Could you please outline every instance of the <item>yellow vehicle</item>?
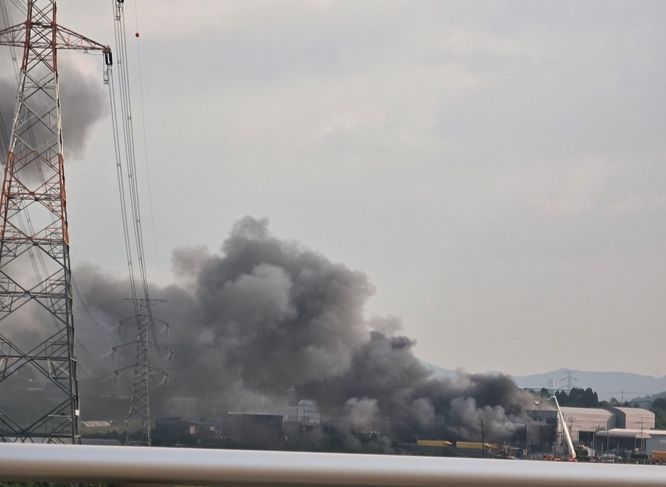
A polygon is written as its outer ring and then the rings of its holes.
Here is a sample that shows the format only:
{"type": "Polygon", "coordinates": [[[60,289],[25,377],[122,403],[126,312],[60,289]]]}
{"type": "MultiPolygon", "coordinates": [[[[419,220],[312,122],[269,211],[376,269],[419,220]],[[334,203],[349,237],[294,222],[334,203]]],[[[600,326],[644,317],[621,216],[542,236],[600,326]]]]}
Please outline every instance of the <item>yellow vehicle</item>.
{"type": "Polygon", "coordinates": [[[458,441],[455,446],[460,449],[469,449],[480,450],[485,448],[486,450],[495,449],[498,445],[490,443],[474,442],[458,441]]]}
{"type": "Polygon", "coordinates": [[[431,447],[444,448],[453,446],[453,443],[445,440],[417,440],[417,446],[426,447],[431,447]]]}
{"type": "Polygon", "coordinates": [[[651,460],[653,461],[666,462],[666,451],[659,451],[653,450],[650,455],[651,460]]]}

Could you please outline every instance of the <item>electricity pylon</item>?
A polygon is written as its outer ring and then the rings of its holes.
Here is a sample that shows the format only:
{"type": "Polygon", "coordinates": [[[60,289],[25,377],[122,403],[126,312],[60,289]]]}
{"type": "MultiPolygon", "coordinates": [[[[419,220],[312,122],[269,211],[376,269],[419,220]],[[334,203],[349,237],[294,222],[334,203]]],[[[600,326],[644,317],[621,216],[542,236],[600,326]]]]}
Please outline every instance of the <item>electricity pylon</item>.
{"type": "Polygon", "coordinates": [[[0,441],[79,443],[79,402],[74,344],[70,258],[59,87],[58,54],[59,50],[102,51],[107,67],[112,63],[110,48],[57,24],[56,0],[27,0],[27,21],[0,31],[0,45],[22,48],[20,82],[0,201],[0,441]]]}
{"type": "Polygon", "coordinates": [[[171,349],[159,343],[156,334],[156,325],[160,324],[165,329],[169,328],[168,323],[155,317],[152,312],[152,305],[165,302],[164,300],[152,299],[128,298],[134,307],[137,314],[121,321],[120,325],[136,323],[136,339],[113,347],[114,353],[120,349],[129,346],[134,346],[136,350],[136,355],[133,363],[113,372],[117,376],[125,370],[132,369],[132,384],[130,390],[130,406],[128,416],[125,441],[125,445],[136,445],[151,446],[150,382],[152,376],[159,375],[164,383],[168,380],[168,374],[164,371],[153,366],[151,359],[151,352],[156,352],[167,360],[173,355],[171,349]]]}
{"type": "MultiPolygon", "coordinates": [[[[141,212],[134,145],[134,134],[132,121],[131,90],[128,66],[124,6],[124,0],[115,0],[114,28],[116,51],[118,52],[119,104],[122,121],[120,129],[114,130],[115,144],[119,148],[118,133],[122,132],[125,145],[125,165],[127,172],[127,192],[121,188],[121,209],[128,265],[131,295],[129,299],[134,309],[134,316],[121,321],[121,325],[125,323],[136,323],[136,339],[113,347],[114,352],[122,347],[133,345],[137,348],[134,363],[114,372],[116,376],[126,369],[132,369],[133,373],[126,433],[126,444],[151,446],[150,388],[151,376],[160,375],[165,382],[169,378],[167,374],[154,368],[151,362],[151,352],[158,352],[167,356],[171,356],[171,351],[158,343],[155,327],[159,323],[169,328],[165,322],[154,317],[152,310],[152,305],[163,300],[151,299],[148,282],[144,249],[141,212]],[[128,218],[128,205],[131,219],[128,218]]],[[[116,151],[119,185],[124,188],[122,172],[122,156],[116,151]]],[[[110,95],[114,100],[114,89],[110,95]]]]}

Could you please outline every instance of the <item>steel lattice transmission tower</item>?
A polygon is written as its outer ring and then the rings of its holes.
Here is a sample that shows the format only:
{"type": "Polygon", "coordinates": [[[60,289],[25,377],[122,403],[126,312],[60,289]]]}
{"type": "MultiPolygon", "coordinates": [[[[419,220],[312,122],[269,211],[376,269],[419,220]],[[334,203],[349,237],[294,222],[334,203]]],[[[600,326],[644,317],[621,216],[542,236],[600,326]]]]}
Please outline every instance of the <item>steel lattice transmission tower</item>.
{"type": "Polygon", "coordinates": [[[104,54],[106,66],[112,65],[110,48],[56,24],[56,0],[27,0],[27,21],[0,31],[0,45],[21,48],[23,52],[19,88],[0,201],[0,441],[79,442],[79,406],[72,309],[72,293],[61,118],[58,78],[58,50],[100,51],[104,54]]]}
{"type": "MultiPolygon", "coordinates": [[[[119,107],[120,127],[114,130],[114,144],[116,148],[121,147],[120,138],[121,133],[125,147],[123,164],[121,152],[116,150],[118,177],[121,196],[120,200],[127,257],[131,295],[128,300],[133,306],[134,316],[121,321],[121,325],[126,324],[136,324],[136,333],[131,341],[113,347],[114,352],[121,348],[134,346],[136,351],[133,363],[114,372],[117,376],[123,371],[131,369],[133,374],[130,392],[130,404],[127,423],[126,444],[151,445],[150,387],[153,376],[158,375],[165,382],[169,377],[165,371],[156,369],[152,364],[151,356],[156,352],[166,358],[171,357],[171,349],[158,343],[156,328],[157,323],[168,329],[168,324],[153,315],[153,305],[165,301],[151,299],[148,282],[144,248],[140,200],[134,144],[134,134],[131,101],[131,85],[130,81],[124,10],[124,0],[115,0],[114,31],[118,64],[118,103],[115,102],[116,94],[112,78],[110,86],[112,105],[119,107]],[[127,182],[124,181],[123,166],[127,172],[127,182]]],[[[112,113],[115,125],[118,121],[118,117],[112,113]]]]}
{"type": "MultiPolygon", "coordinates": [[[[146,298],[131,298],[127,300],[133,304],[136,315],[122,320],[121,325],[136,324],[136,339],[113,347],[113,353],[123,347],[134,346],[136,355],[133,363],[123,368],[114,371],[115,376],[126,370],[132,370],[132,384],[130,390],[130,406],[128,416],[125,443],[129,445],[138,445],[151,446],[151,439],[150,386],[152,376],[160,376],[165,383],[168,379],[168,375],[165,371],[156,368],[152,365],[151,352],[156,352],[167,359],[173,355],[170,348],[160,344],[157,339],[156,325],[160,324],[165,329],[169,328],[168,323],[154,316],[152,310],[154,304],[164,303],[165,300],[146,298]]],[[[145,293],[149,292],[146,287],[145,293]]]]}
{"type": "Polygon", "coordinates": [[[149,385],[151,370],[149,351],[149,330],[151,326],[152,313],[149,308],[150,300],[138,301],[139,311],[135,318],[137,322],[136,356],[133,366],[133,381],[130,393],[130,405],[126,436],[126,444],[131,444],[131,433],[138,432],[141,436],[140,443],[151,446],[150,395],[149,385]]]}

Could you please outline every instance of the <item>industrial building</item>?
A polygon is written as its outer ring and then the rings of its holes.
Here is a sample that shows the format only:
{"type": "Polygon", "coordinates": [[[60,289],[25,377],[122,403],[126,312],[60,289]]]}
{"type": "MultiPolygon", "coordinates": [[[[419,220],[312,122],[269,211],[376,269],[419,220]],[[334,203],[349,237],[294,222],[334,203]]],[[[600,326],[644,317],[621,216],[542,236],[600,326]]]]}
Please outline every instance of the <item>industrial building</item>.
{"type": "Polygon", "coordinates": [[[297,406],[292,406],[281,408],[275,408],[271,409],[270,414],[282,414],[285,422],[296,422],[300,424],[310,426],[319,425],[321,421],[321,416],[319,412],[315,401],[311,400],[303,399],[297,403],[297,406]]]}
{"type": "MultiPolygon", "coordinates": [[[[585,444],[592,444],[597,434],[614,430],[625,437],[633,435],[641,435],[641,431],[655,430],[655,416],[653,412],[642,408],[612,407],[607,409],[597,408],[562,407],[562,414],[567,424],[573,441],[585,444]]],[[[562,426],[558,424],[558,435],[562,426]]]]}
{"type": "Polygon", "coordinates": [[[651,411],[641,408],[613,407],[612,409],[616,414],[618,428],[629,429],[640,429],[655,428],[655,414],[651,411]]]}
{"type": "Polygon", "coordinates": [[[630,429],[614,428],[607,431],[597,431],[593,438],[593,443],[595,451],[606,452],[629,451],[640,451],[649,454],[654,450],[659,451],[666,451],[666,430],[650,430],[630,429]]]}
{"type": "Polygon", "coordinates": [[[284,415],[265,412],[229,412],[226,417],[224,429],[227,434],[237,440],[242,448],[264,449],[278,449],[283,447],[285,434],[284,433],[284,415]]]}
{"type": "MultiPolygon", "coordinates": [[[[616,427],[618,423],[617,415],[611,410],[599,408],[565,407],[561,407],[563,417],[568,427],[573,442],[587,443],[591,443],[594,433],[600,431],[605,431],[616,427]]],[[[559,421],[557,431],[559,437],[562,433],[562,426],[559,421]]],[[[652,425],[654,428],[654,414],[652,425]]]]}
{"type": "Polygon", "coordinates": [[[153,440],[154,444],[162,446],[236,447],[247,448],[259,448],[278,449],[283,447],[284,441],[284,425],[285,419],[283,415],[269,412],[230,412],[220,418],[172,417],[161,417],[156,419],[153,440]]]}
{"type": "Polygon", "coordinates": [[[82,420],[80,423],[80,428],[83,435],[88,434],[107,434],[113,431],[122,429],[122,425],[116,425],[114,421],[108,420],[82,420]]]}
{"type": "Polygon", "coordinates": [[[212,418],[186,417],[161,417],[156,419],[153,437],[153,444],[163,446],[236,447],[243,448],[280,449],[289,448],[302,449],[321,441],[321,417],[315,401],[304,399],[298,402],[296,406],[292,406],[261,411],[231,411],[222,417],[212,418]]]}
{"type": "MultiPolygon", "coordinates": [[[[562,414],[574,444],[588,447],[596,454],[611,452],[621,455],[627,452],[644,452],[648,454],[652,451],[663,451],[666,447],[666,430],[655,430],[655,414],[647,409],[624,407],[594,408],[570,407],[561,407],[562,414]]],[[[530,450],[545,452],[550,449],[548,445],[555,445],[555,449],[563,443],[563,428],[554,404],[543,403],[528,412],[531,422],[527,430],[527,445],[530,450]]]]}
{"type": "MultiPolygon", "coordinates": [[[[278,450],[341,451],[350,448],[366,448],[374,442],[380,445],[390,444],[402,453],[421,455],[468,456],[503,455],[514,457],[529,455],[534,458],[565,454],[563,423],[554,404],[544,401],[527,411],[528,420],[518,428],[513,436],[502,443],[489,443],[487,448],[472,448],[465,445],[479,445],[483,443],[448,440],[411,439],[399,440],[395,430],[384,435],[378,431],[353,429],[346,418],[322,418],[314,401],[301,399],[298,405],[261,411],[232,411],[219,418],[166,417],[157,419],[153,436],[155,444],[164,445],[197,446],[207,448],[242,448],[278,450]],[[378,441],[383,435],[384,443],[378,441]]],[[[653,453],[666,451],[666,430],[655,430],[655,414],[646,409],[621,407],[599,408],[561,407],[562,417],[568,428],[577,453],[583,458],[590,455],[600,457],[605,454],[615,457],[647,457],[653,453]]]]}
{"type": "Polygon", "coordinates": [[[222,420],[217,418],[160,417],[156,419],[153,435],[153,441],[155,445],[164,446],[170,445],[177,446],[201,446],[224,445],[222,431],[222,420]]]}
{"type": "Polygon", "coordinates": [[[525,436],[525,447],[532,453],[552,452],[557,437],[558,423],[558,415],[555,408],[541,406],[527,411],[529,421],[526,427],[525,436]]]}

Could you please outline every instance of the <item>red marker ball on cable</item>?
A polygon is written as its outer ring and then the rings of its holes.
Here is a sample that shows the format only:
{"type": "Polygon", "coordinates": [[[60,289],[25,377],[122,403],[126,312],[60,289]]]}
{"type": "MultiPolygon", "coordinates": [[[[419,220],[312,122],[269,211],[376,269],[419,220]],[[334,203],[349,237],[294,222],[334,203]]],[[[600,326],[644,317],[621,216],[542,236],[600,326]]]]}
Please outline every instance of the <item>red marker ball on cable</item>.
{"type": "Polygon", "coordinates": [[[135,35],[136,38],[139,38],[140,36],[139,32],[136,32],[135,35]]]}

